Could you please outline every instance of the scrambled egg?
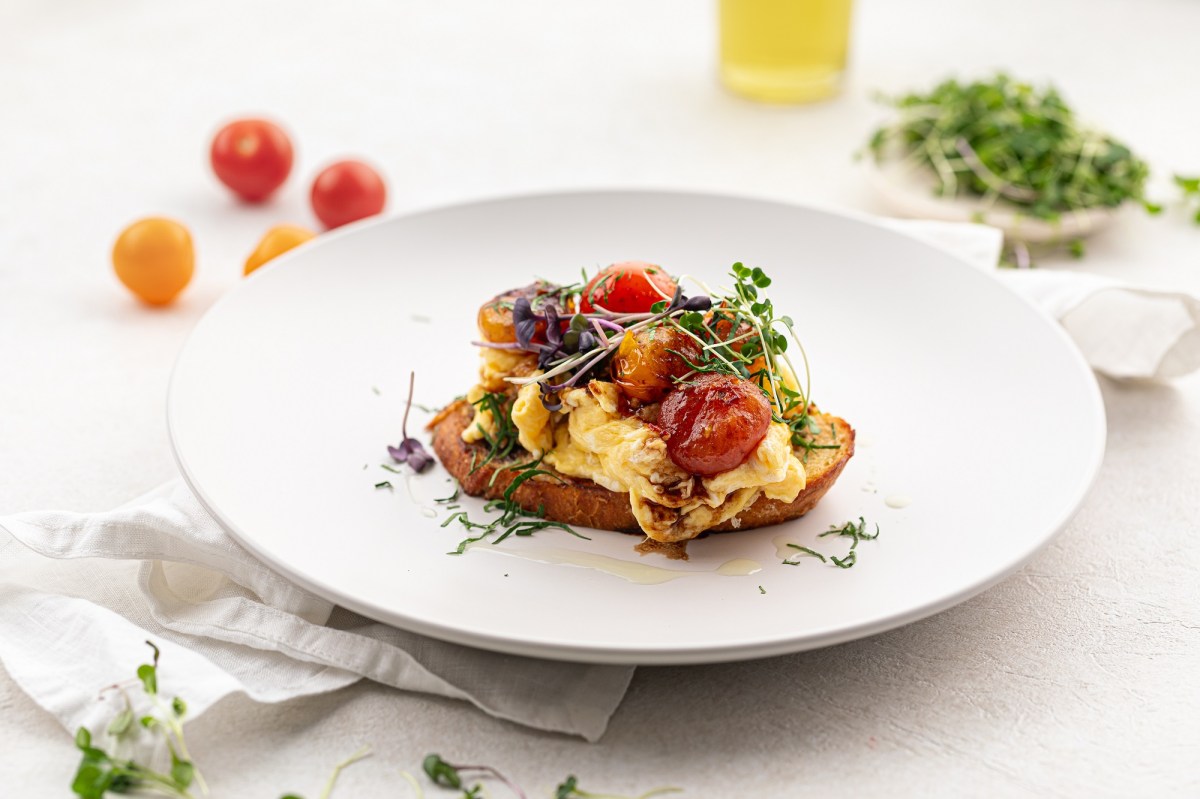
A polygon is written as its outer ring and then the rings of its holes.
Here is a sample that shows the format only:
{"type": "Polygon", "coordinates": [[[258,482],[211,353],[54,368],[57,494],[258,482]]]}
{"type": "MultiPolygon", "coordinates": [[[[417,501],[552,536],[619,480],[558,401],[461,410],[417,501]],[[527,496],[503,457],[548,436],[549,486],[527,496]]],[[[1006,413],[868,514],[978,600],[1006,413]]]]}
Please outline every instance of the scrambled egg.
{"type": "Polygon", "coordinates": [[[496,421],[492,412],[478,404],[487,392],[502,393],[512,386],[504,378],[509,376],[533,374],[537,367],[537,357],[525,352],[483,347],[480,351],[480,383],[468,391],[466,400],[474,406],[474,417],[471,424],[462,432],[462,439],[469,444],[484,440],[484,432],[493,437],[498,431],[496,421]]]}
{"type": "Polygon", "coordinates": [[[554,413],[543,408],[536,383],[521,388],[511,410],[521,445],[562,474],[588,479],[614,492],[628,493],[635,518],[649,537],[664,542],[687,540],[731,518],[750,506],[760,495],[790,503],[805,486],[805,471],[793,452],[787,427],[772,422],[764,439],[743,465],[706,479],[684,472],[668,457],[665,441],[640,419],[622,415],[618,409],[618,388],[612,383],[593,381],[585,388],[565,390],[560,396],[564,407],[554,413]]]}
{"type": "MultiPolygon", "coordinates": [[[[663,542],[685,541],[736,516],[761,496],[791,503],[805,486],[805,470],[792,450],[788,428],[773,421],[763,440],[743,465],[706,479],[683,471],[668,457],[665,441],[639,418],[620,414],[617,385],[594,380],[585,387],[561,392],[562,410],[551,412],[543,406],[536,382],[520,387],[510,412],[522,447],[564,475],[590,480],[614,492],[628,494],[634,516],[648,537],[663,542]]],[[[486,392],[504,393],[513,386],[504,377],[536,373],[536,357],[523,352],[486,348],[481,349],[480,383],[467,394],[467,401],[475,405],[474,418],[461,435],[470,444],[499,432],[493,413],[478,403],[486,392]]]]}
{"type": "Polygon", "coordinates": [[[480,386],[483,390],[500,393],[511,386],[504,378],[511,376],[521,376],[531,374],[536,368],[536,356],[526,352],[483,347],[480,351],[480,386]]]}

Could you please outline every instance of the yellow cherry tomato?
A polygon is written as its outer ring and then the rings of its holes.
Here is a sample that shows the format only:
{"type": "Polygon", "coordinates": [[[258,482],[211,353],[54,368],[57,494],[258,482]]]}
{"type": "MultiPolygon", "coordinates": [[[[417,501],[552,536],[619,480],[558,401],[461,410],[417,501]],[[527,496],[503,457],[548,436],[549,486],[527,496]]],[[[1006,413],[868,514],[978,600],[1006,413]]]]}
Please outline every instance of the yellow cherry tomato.
{"type": "Polygon", "coordinates": [[[246,261],[244,268],[244,274],[248,275],[255,270],[270,260],[291,249],[315,237],[315,233],[305,228],[293,225],[279,225],[268,230],[246,261]]]}
{"type": "Polygon", "coordinates": [[[194,249],[191,236],[187,228],[174,220],[158,217],[150,217],[135,222],[123,230],[115,242],[112,253],[113,266],[120,281],[141,300],[152,305],[164,305],[170,303],[189,283],[194,271],[194,249]]]}

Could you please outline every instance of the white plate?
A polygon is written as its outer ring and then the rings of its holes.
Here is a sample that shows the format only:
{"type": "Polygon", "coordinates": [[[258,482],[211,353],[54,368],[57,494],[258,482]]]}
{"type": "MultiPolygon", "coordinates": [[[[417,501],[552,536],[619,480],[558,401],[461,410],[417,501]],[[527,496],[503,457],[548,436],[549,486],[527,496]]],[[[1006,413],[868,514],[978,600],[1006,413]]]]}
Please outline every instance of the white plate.
{"type": "MultiPolygon", "coordinates": [[[[1106,426],[1094,377],[1059,328],[987,276],[924,244],[849,216],[756,200],[674,193],[598,192],[524,197],[465,205],[361,225],[322,238],[258,271],[204,316],[178,358],[167,401],[170,434],[183,475],[213,515],[262,560],[318,594],[376,619],[443,639],[519,654],[595,662],[696,663],[773,655],[855,639],[916,620],[962,601],[1012,572],[1064,525],[1082,500],[1101,462],[1106,426]],[[735,259],[761,266],[774,276],[775,307],[795,318],[814,367],[814,400],[858,428],[858,453],[816,511],[788,525],[707,538],[692,544],[687,564],[634,553],[635,537],[588,529],[589,542],[555,530],[447,556],[464,533],[426,515],[449,486],[441,466],[408,482],[381,469],[387,443],[397,443],[409,371],[416,370],[419,403],[437,404],[465,391],[475,378],[474,317],[479,303],[536,275],[570,282],[580,271],[624,259],[646,259],[718,282],[735,259]],[[816,536],[831,525],[861,516],[882,529],[879,540],[859,545],[857,566],[844,571],[810,558],[795,568],[780,564],[774,541],[781,535],[830,554],[845,554],[847,541],[816,536]],[[687,577],[647,586],[590,567],[548,561],[599,557],[687,571],[687,577]],[[734,558],[756,561],[762,570],[748,576],[723,576],[714,570],[734,558]],[[886,503],[903,495],[912,503],[901,510],[886,503]],[[396,491],[372,487],[389,478],[396,491]]],[[[464,506],[478,518],[481,503],[466,499],[464,506]]],[[[428,417],[414,411],[410,433],[428,417]]]]}

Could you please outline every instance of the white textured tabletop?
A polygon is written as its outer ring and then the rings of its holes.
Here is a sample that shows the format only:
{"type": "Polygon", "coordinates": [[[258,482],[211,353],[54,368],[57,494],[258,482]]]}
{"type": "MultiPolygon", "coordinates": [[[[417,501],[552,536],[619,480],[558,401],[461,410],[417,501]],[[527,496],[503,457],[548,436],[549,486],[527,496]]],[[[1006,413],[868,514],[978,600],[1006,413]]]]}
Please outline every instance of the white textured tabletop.
{"type": "MultiPolygon", "coordinates": [[[[715,9],[691,0],[563,2],[176,3],[0,1],[0,513],[41,508],[103,509],[126,501],[174,474],[162,413],[168,373],[179,345],[205,308],[239,280],[241,262],[268,223],[310,220],[304,176],[338,154],[360,154],[383,166],[391,183],[390,212],[529,190],[611,186],[688,188],[875,209],[851,156],[880,114],[868,96],[998,67],[1059,83],[1084,115],[1126,139],[1152,163],[1161,194],[1170,171],[1200,172],[1200,105],[1195,102],[1200,4],[1187,0],[861,1],[857,12],[852,78],[839,100],[800,109],[758,106],[723,93],[714,79],[715,9]],[[244,113],[266,113],[284,120],[299,142],[297,167],[281,200],[262,209],[237,208],[207,173],[206,144],[219,120],[244,113]],[[107,260],[111,241],[124,223],[153,212],[185,219],[199,245],[197,278],[177,306],[156,312],[139,307],[115,282],[107,260]]],[[[1108,457],[1091,495],[1069,527],[1015,577],[950,611],[899,630],[830,649],[754,662],[687,668],[642,668],[600,744],[530,732],[457,703],[364,685],[275,707],[232,697],[192,724],[188,738],[218,797],[275,797],[290,789],[315,795],[334,761],[369,742],[378,756],[346,773],[335,796],[402,796],[396,773],[430,751],[497,765],[542,797],[568,772],[589,786],[629,792],[672,783],[693,796],[1200,796],[1200,580],[1200,378],[1168,386],[1101,384],[1109,415],[1108,457]]],[[[1091,244],[1084,262],[1047,263],[1200,292],[1200,231],[1177,217],[1152,219],[1132,212],[1091,244]]],[[[69,736],[0,672],[0,752],[6,797],[65,797],[77,758],[69,736]]]]}

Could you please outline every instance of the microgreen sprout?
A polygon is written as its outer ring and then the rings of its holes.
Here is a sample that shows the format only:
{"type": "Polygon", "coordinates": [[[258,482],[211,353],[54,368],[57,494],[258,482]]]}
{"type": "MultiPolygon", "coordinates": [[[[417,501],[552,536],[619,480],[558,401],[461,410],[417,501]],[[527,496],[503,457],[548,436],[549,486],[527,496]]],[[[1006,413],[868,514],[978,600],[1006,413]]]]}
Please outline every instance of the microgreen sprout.
{"type": "MultiPolygon", "coordinates": [[[[171,769],[166,773],[106,751],[83,726],[76,732],[75,745],[82,753],[82,759],[72,781],[71,790],[79,799],[100,799],[111,794],[149,793],[181,799],[197,799],[190,789],[194,785],[202,795],[208,796],[208,788],[192,761],[183,738],[182,722],[187,712],[186,702],[176,696],[168,702],[159,692],[159,648],[147,640],[153,654],[152,662],[138,667],[135,678],[105,688],[100,695],[119,690],[125,705],[107,725],[105,734],[119,745],[146,730],[158,733],[171,756],[171,769]],[[126,689],[139,684],[153,707],[152,712],[137,718],[132,700],[126,689]]],[[[518,799],[529,799],[521,787],[492,766],[451,764],[437,754],[429,754],[422,761],[422,770],[435,786],[461,791],[460,799],[483,799],[484,787],[478,780],[494,780],[503,784],[518,799]]],[[[557,788],[554,799],[645,799],[681,790],[677,788],[658,788],[634,797],[584,791],[574,776],[569,776],[557,788]]],[[[342,772],[372,754],[370,745],[364,747],[335,765],[318,798],[330,799],[342,772]]],[[[419,799],[425,797],[420,783],[406,770],[401,774],[419,799]]],[[[279,799],[304,799],[297,793],[285,793],[279,799]]]]}
{"type": "MultiPolygon", "coordinates": [[[[334,788],[341,772],[350,766],[372,755],[370,746],[365,746],[344,760],[336,764],[318,799],[330,799],[334,788]]],[[[299,794],[286,794],[280,799],[304,799],[299,794]]]]}
{"type": "Polygon", "coordinates": [[[1193,221],[1200,226],[1200,176],[1188,177],[1181,175],[1173,175],[1173,182],[1181,190],[1184,202],[1188,205],[1194,207],[1191,211],[1193,221]]]}
{"type": "Polygon", "coordinates": [[[656,788],[635,797],[606,793],[598,793],[585,790],[579,787],[577,778],[573,775],[569,775],[564,781],[557,786],[553,799],[646,799],[671,793],[681,792],[682,789],[674,787],[664,787],[656,788]]]}
{"type": "Polygon", "coordinates": [[[495,779],[507,786],[518,799],[527,799],[527,796],[521,788],[494,768],[486,765],[457,765],[449,763],[437,754],[428,754],[422,764],[423,771],[436,786],[464,790],[463,799],[472,799],[479,796],[482,786],[478,785],[468,789],[464,785],[464,773],[470,773],[495,779]]]}
{"type": "Polygon", "coordinates": [[[402,440],[398,447],[388,446],[388,452],[397,463],[406,463],[416,472],[420,473],[429,468],[434,462],[433,456],[427,452],[421,442],[408,436],[406,427],[409,413],[413,404],[413,394],[415,383],[415,372],[410,372],[410,382],[408,396],[402,421],[402,440]]]}
{"type": "MultiPolygon", "coordinates": [[[[561,329],[558,309],[552,302],[542,301],[540,316],[536,313],[531,300],[519,297],[514,303],[513,319],[518,341],[516,348],[535,353],[543,373],[528,378],[510,377],[505,379],[519,386],[534,382],[541,384],[543,402],[547,408],[557,409],[556,393],[562,389],[575,386],[594,373],[618,348],[625,332],[635,332],[684,313],[706,310],[712,305],[708,297],[687,298],[679,290],[672,299],[655,304],[651,312],[630,314],[614,313],[593,302],[596,312],[573,314],[565,334],[561,329]],[[545,325],[545,343],[536,342],[534,337],[539,325],[545,325]],[[561,383],[551,382],[553,377],[565,377],[561,383]]],[[[613,276],[614,281],[620,277],[619,273],[613,276]]]]}
{"type": "Polygon", "coordinates": [[[1158,207],[1144,199],[1144,186],[1150,170],[1126,145],[1108,135],[1081,127],[1056,88],[1039,89],[999,73],[990,79],[965,82],[946,80],[927,93],[915,92],[887,101],[897,109],[898,120],[875,131],[868,145],[877,161],[898,155],[937,177],[936,194],[949,197],[965,195],[1016,208],[1029,217],[1054,222],[1066,214],[1116,207],[1129,200],[1141,204],[1152,214],[1158,207]]]}
{"type": "MultiPolygon", "coordinates": [[[[773,420],[788,426],[794,447],[803,449],[805,460],[813,449],[839,449],[838,443],[817,443],[819,428],[810,414],[811,378],[807,358],[790,317],[776,314],[772,301],[762,293],[773,281],[761,268],[735,263],[731,269],[733,287],[715,292],[699,280],[694,281],[704,293],[689,297],[678,287],[673,295],[654,303],[648,313],[615,313],[604,308],[603,298],[612,285],[599,284],[594,288],[593,312],[572,314],[569,321],[546,294],[517,298],[512,304],[517,343],[496,345],[537,354],[540,373],[529,376],[510,376],[505,379],[518,386],[537,382],[544,407],[552,411],[561,409],[560,391],[585,383],[605,367],[627,334],[664,325],[672,326],[700,345],[698,358],[671,349],[691,370],[677,380],[684,383],[700,373],[727,373],[756,383],[773,404],[773,420]],[[792,353],[799,353],[801,372],[792,361],[792,353]],[[544,330],[544,342],[538,339],[538,330],[544,330]],[[796,382],[802,374],[803,387],[796,382]]],[[[507,443],[506,417],[503,394],[495,400],[481,400],[496,405],[492,415],[500,422],[499,439],[507,443]]],[[[512,453],[489,442],[489,458],[512,453]]],[[[621,273],[609,276],[614,284],[621,273]]]]}
{"type": "Polygon", "coordinates": [[[125,706],[109,724],[106,731],[117,743],[137,735],[139,729],[159,734],[170,756],[171,767],[164,773],[109,752],[96,742],[88,729],[82,727],[76,732],[75,742],[83,757],[71,785],[72,792],[83,799],[99,799],[107,793],[126,793],[136,790],[144,790],[185,799],[194,799],[190,789],[194,783],[205,796],[209,792],[203,778],[193,763],[184,738],[182,722],[187,710],[186,703],[176,696],[168,703],[159,695],[158,678],[159,649],[151,642],[147,641],[153,653],[152,663],[139,665],[135,685],[139,683],[152,706],[152,712],[135,719],[132,700],[126,691],[126,684],[115,685],[106,690],[120,690],[125,706]]]}

